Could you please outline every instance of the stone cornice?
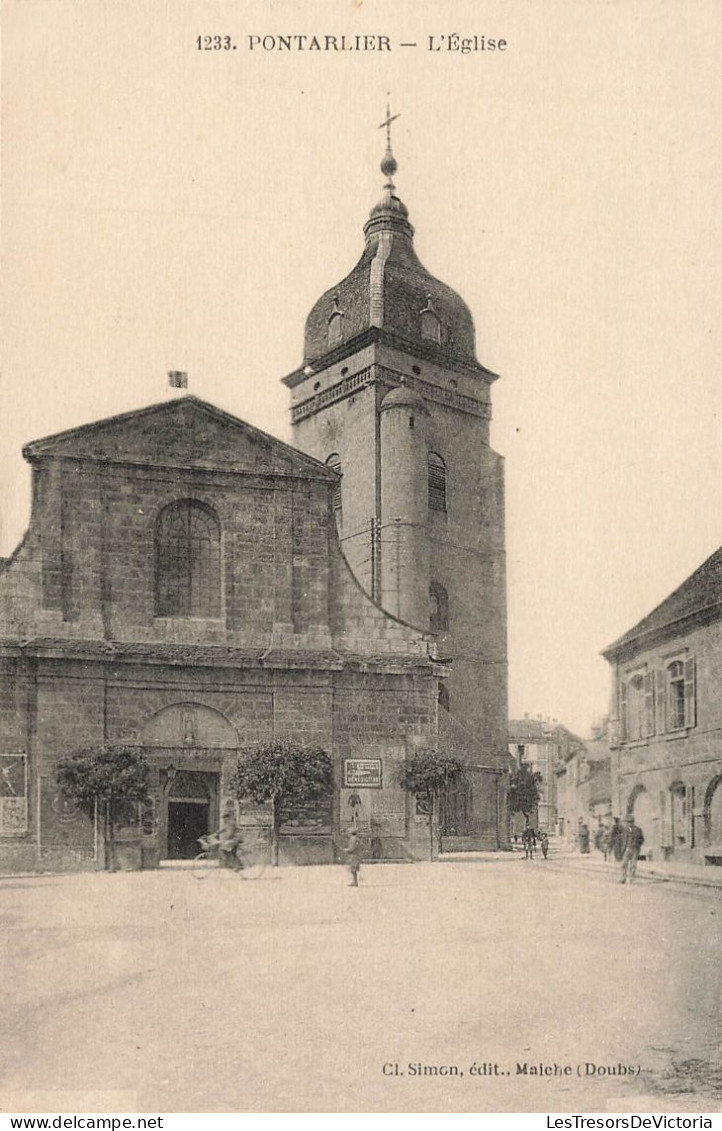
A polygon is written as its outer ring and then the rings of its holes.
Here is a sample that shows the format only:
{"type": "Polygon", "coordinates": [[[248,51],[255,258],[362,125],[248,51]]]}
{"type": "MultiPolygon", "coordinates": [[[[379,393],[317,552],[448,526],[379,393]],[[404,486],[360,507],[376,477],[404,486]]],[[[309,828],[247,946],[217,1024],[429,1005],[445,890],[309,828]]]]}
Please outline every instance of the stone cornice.
{"type": "Polygon", "coordinates": [[[488,402],[481,401],[417,377],[410,376],[384,366],[370,365],[356,373],[347,376],[338,382],[295,405],[291,409],[292,423],[296,423],[320,411],[328,405],[343,400],[360,389],[375,384],[381,384],[387,389],[397,388],[404,381],[407,387],[414,389],[425,399],[486,420],[491,418],[491,407],[488,402]]]}
{"type": "Polygon", "coordinates": [[[494,373],[478,362],[474,363],[451,354],[435,343],[412,343],[382,328],[372,326],[348,341],[341,344],[321,358],[305,364],[281,379],[287,387],[294,388],[309,376],[309,370],[314,374],[318,374],[333,365],[372,344],[379,343],[399,350],[421,360],[427,361],[453,371],[475,375],[489,384],[498,379],[499,375],[494,373]]]}
{"type": "Polygon", "coordinates": [[[617,645],[613,645],[602,651],[601,655],[609,662],[622,662],[640,653],[668,640],[674,639],[698,627],[702,627],[722,618],[722,603],[718,602],[676,619],[664,625],[657,626],[617,645]]]}

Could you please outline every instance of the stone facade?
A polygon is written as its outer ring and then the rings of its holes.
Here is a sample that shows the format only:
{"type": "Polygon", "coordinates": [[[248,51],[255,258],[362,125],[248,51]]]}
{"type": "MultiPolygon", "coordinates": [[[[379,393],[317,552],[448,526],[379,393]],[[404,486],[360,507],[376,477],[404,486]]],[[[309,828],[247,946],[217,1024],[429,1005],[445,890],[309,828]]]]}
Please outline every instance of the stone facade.
{"type": "Polygon", "coordinates": [[[612,726],[612,799],[615,816],[632,815],[644,831],[646,857],[700,863],[722,863],[722,550],[718,550],[656,610],[603,652],[613,668],[612,726]]]}
{"type": "MultiPolygon", "coordinates": [[[[62,801],[55,781],[57,760],[82,748],[123,743],[144,750],[152,771],[152,796],[138,824],[120,831],[120,862],[153,866],[164,856],[190,854],[195,837],[217,826],[228,774],[243,751],[273,737],[289,736],[324,747],[335,759],[337,790],[327,811],[286,815],[281,858],[301,862],[333,859],[332,837],[351,821],[350,792],[361,796],[356,819],[374,854],[395,858],[426,853],[427,832],[396,780],[408,748],[436,740],[439,680],[447,670],[435,662],[433,639],[383,612],[361,589],[340,552],[331,499],[338,478],[324,466],[195,398],[187,397],[30,444],[24,451],[33,468],[33,505],[29,531],[0,574],[0,721],[3,755],[0,813],[0,867],[12,869],[101,867],[102,853],[94,823],[62,801]],[[159,531],[163,515],[178,505],[217,528],[218,541],[206,573],[218,589],[205,615],[168,615],[159,606],[159,531]],[[372,759],[381,763],[380,788],[345,787],[347,759],[372,759]]],[[[240,807],[252,854],[267,851],[269,814],[252,806],[240,807]]]]}
{"type": "Polygon", "coordinates": [[[593,835],[602,827],[608,828],[612,822],[611,759],[608,736],[608,720],[595,727],[591,738],[567,748],[556,766],[557,790],[557,828],[560,835],[566,837],[571,844],[576,844],[579,824],[585,823],[593,835]]]}

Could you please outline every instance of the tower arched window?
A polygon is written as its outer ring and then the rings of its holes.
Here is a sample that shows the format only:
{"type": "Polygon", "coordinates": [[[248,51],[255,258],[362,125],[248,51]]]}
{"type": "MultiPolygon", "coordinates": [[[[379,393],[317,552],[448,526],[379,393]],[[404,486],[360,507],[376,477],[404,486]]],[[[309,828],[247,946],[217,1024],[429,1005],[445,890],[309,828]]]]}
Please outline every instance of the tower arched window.
{"type": "Polygon", "coordinates": [[[449,628],[449,604],[448,593],[446,588],[433,580],[429,587],[429,611],[430,631],[437,633],[447,632],[449,628]]]}
{"type": "Polygon", "coordinates": [[[202,503],[187,498],[170,504],[161,511],[156,524],[155,551],[155,610],[157,616],[216,618],[220,616],[221,604],[221,578],[220,525],[213,511],[202,503]]]}
{"type": "Polygon", "coordinates": [[[448,687],[443,683],[439,683],[438,700],[438,706],[448,712],[450,709],[450,699],[448,687]]]}
{"type": "MultiPolygon", "coordinates": [[[[342,502],[342,484],[340,478],[333,488],[332,501],[332,505],[338,525],[341,524],[343,515],[342,502]]],[[[333,453],[326,458],[325,464],[340,475],[342,474],[342,465],[339,453],[333,453]]]]}
{"type": "Polygon", "coordinates": [[[429,509],[439,511],[447,511],[447,477],[446,466],[443,459],[436,453],[431,452],[428,457],[428,501],[429,509]]]}

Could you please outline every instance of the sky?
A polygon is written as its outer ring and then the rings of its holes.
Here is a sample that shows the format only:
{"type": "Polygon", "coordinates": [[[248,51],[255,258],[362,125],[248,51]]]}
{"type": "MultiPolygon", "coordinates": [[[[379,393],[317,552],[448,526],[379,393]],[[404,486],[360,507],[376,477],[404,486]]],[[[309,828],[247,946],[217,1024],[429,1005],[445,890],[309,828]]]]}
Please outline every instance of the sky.
{"type": "Polygon", "coordinates": [[[3,7],[2,235],[3,299],[0,452],[0,554],[10,554],[28,524],[30,476],[19,449],[31,439],[165,399],[167,369],[188,370],[191,392],[290,442],[289,395],[279,379],[301,363],[304,320],[316,298],[351,270],[363,248],[362,224],[381,193],[382,122],[390,91],[399,194],[408,207],[423,265],[462,294],[475,316],[478,358],[494,372],[492,444],[506,459],[510,711],[555,717],[582,736],[608,707],[609,671],[599,651],[652,609],[721,544],[720,235],[722,86],[719,82],[722,6],[702,0],[520,0],[491,3],[355,0],[210,2],[6,0],[3,7]],[[250,50],[250,37],[285,35],[388,36],[391,51],[250,50]],[[507,40],[504,52],[444,50],[453,34],[507,40]],[[198,35],[230,35],[231,50],[197,50],[198,35]]]}

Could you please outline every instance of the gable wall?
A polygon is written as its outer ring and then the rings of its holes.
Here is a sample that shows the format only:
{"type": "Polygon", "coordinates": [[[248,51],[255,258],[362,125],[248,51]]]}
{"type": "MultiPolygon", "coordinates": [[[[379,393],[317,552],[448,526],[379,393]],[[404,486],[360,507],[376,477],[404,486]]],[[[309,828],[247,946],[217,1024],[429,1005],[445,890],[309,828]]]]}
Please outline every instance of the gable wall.
{"type": "Polygon", "coordinates": [[[25,621],[33,609],[33,625],[24,626],[41,635],[137,640],[266,644],[275,632],[325,637],[328,633],[328,483],[280,476],[125,466],[65,459],[43,461],[35,470],[36,494],[28,546],[33,547],[31,560],[21,551],[0,575],[0,630],[11,634],[22,609],[25,621]],[[222,610],[218,620],[156,618],[155,613],[155,523],[165,505],[188,497],[210,506],[221,524],[222,610]],[[20,581],[29,577],[33,580],[19,593],[20,581]]]}

